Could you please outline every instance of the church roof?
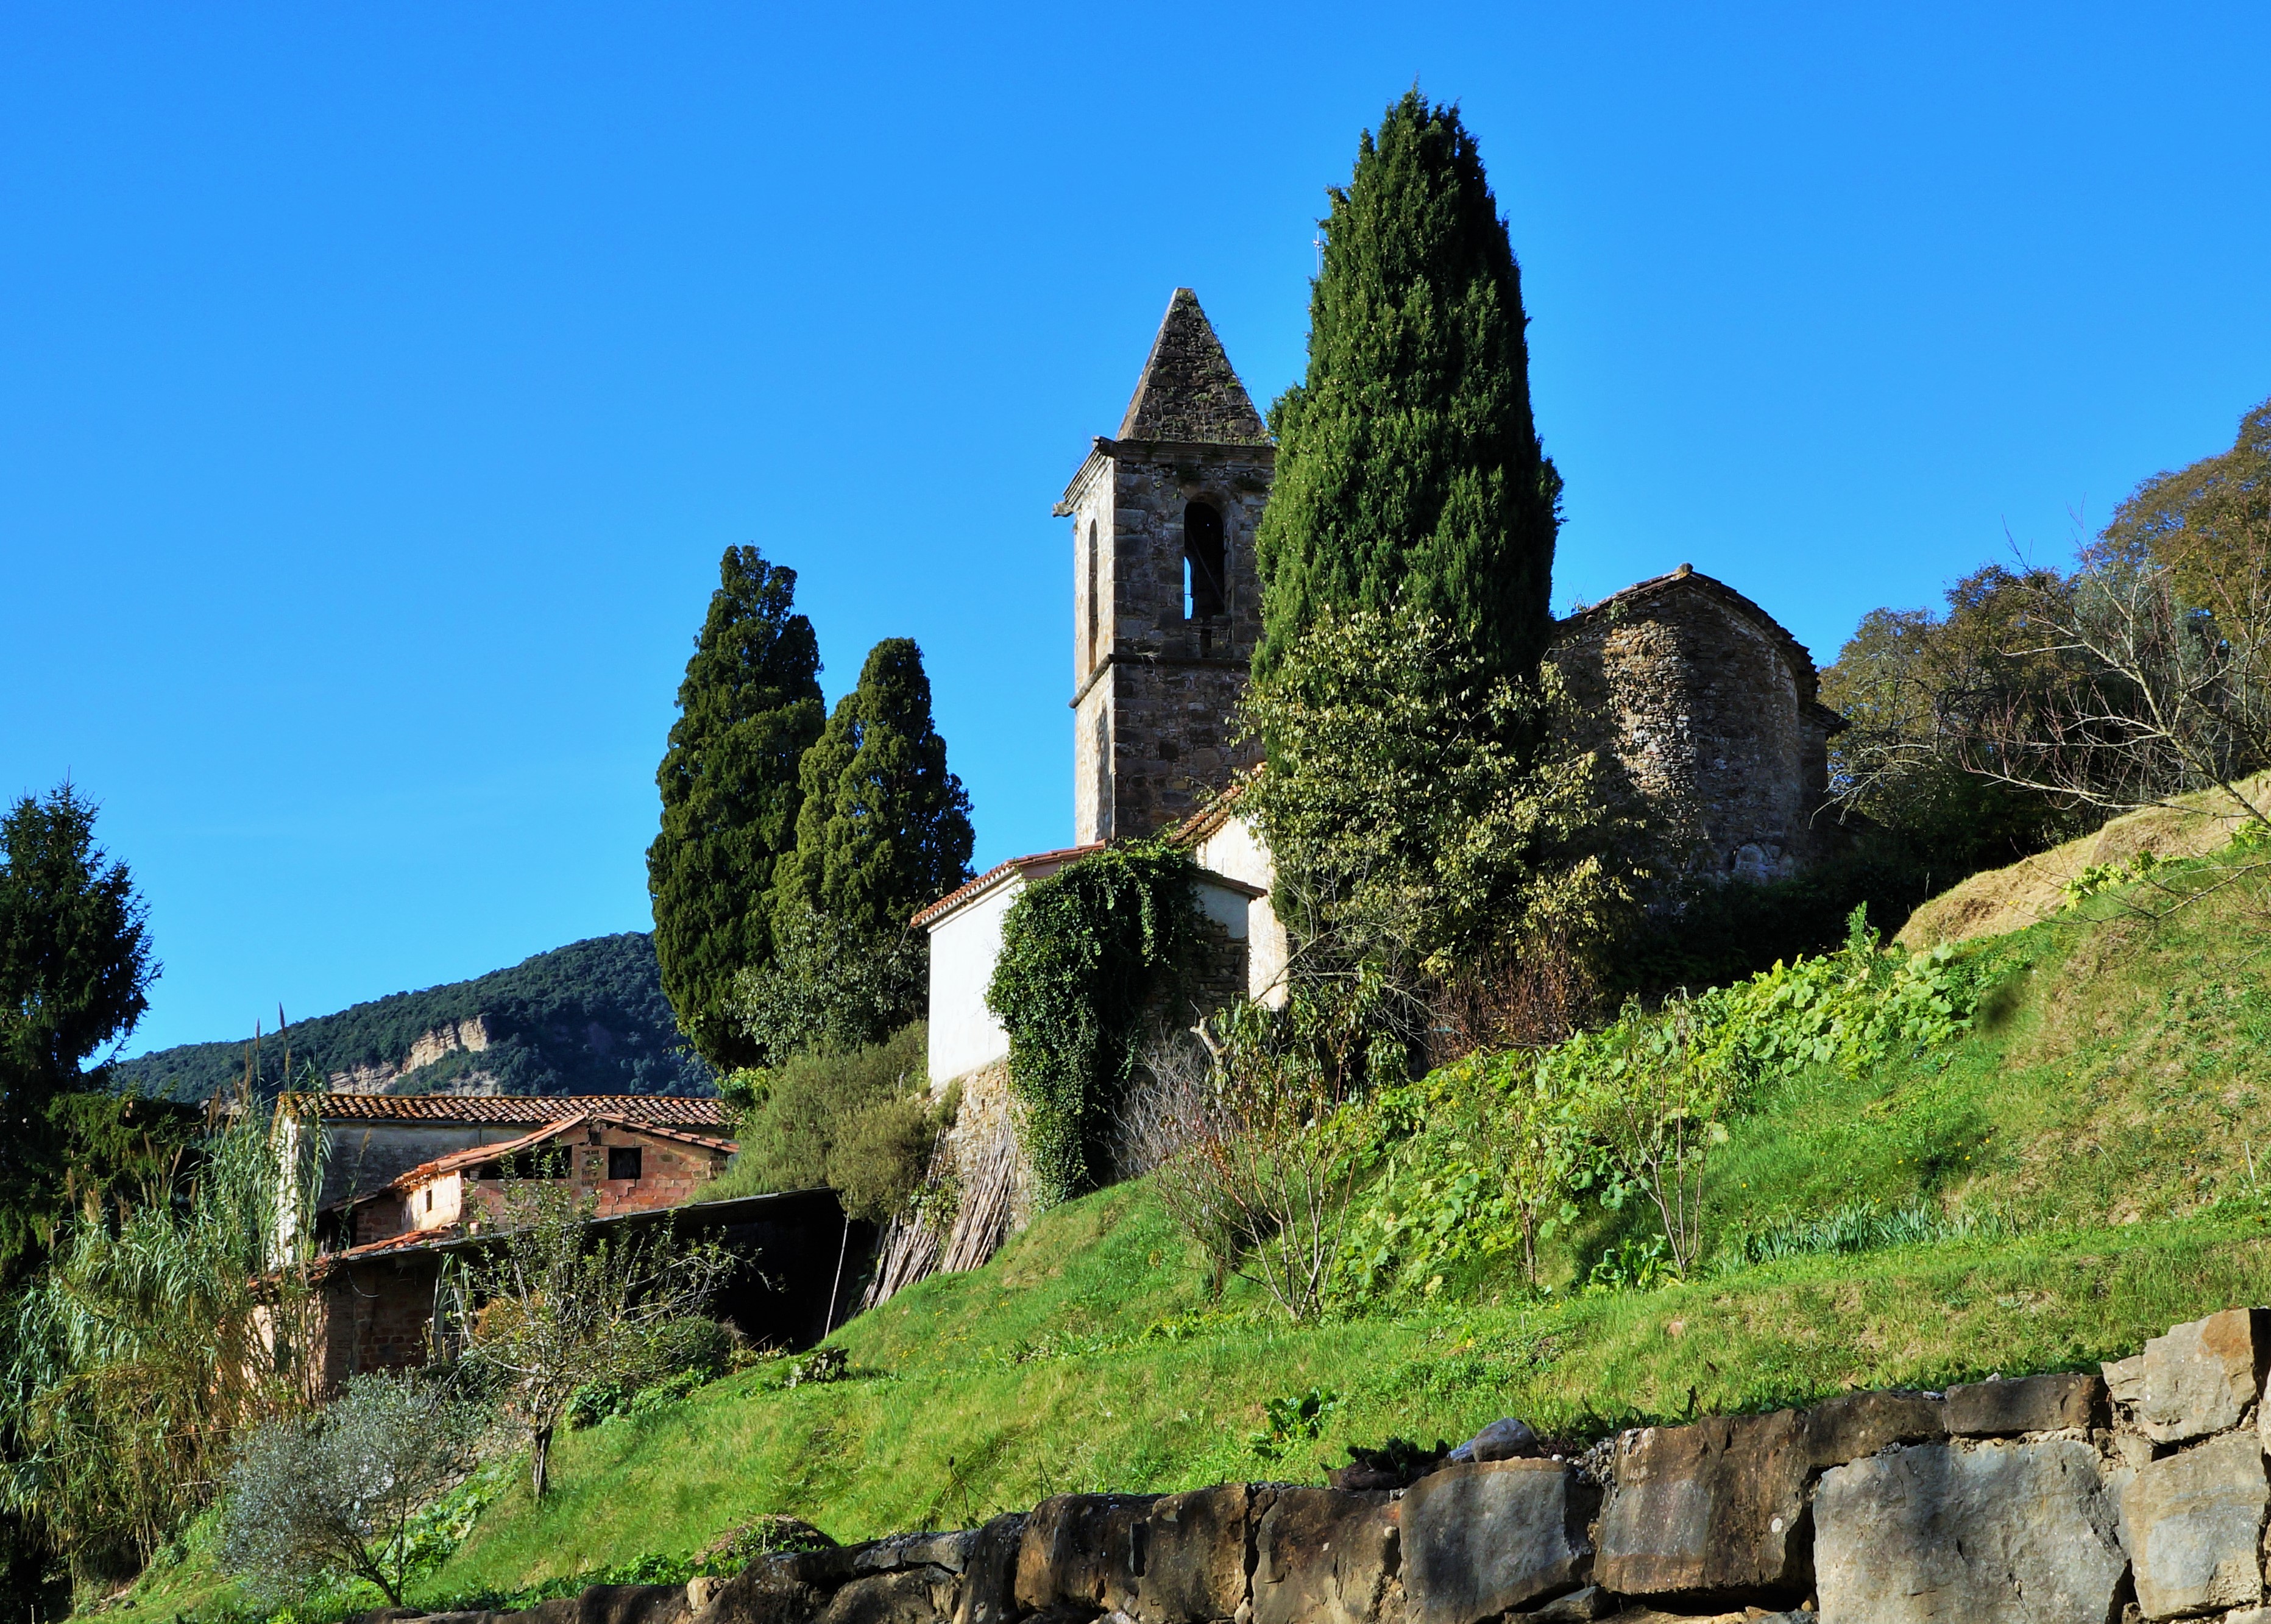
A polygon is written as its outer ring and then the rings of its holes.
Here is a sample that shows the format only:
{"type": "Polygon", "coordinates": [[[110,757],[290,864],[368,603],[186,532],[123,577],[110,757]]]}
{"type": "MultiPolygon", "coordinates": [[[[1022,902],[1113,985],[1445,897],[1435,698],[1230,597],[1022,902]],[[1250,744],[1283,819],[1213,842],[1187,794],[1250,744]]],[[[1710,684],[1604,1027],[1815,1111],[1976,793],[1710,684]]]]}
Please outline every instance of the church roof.
{"type": "Polygon", "coordinates": [[[1182,287],[1175,290],[1119,431],[1119,439],[1196,443],[1268,444],[1267,430],[1192,290],[1182,287]]]}
{"type": "Polygon", "coordinates": [[[1031,880],[1041,878],[1072,861],[1104,848],[1100,841],[1011,859],[994,867],[917,913],[909,920],[910,928],[922,928],[952,913],[1014,876],[1031,880]]]}
{"type": "Polygon", "coordinates": [[[1578,629],[1628,614],[1648,600],[1675,592],[1693,592],[1709,598],[1753,622],[1777,650],[1792,674],[1801,703],[1816,708],[1831,733],[1841,731],[1848,725],[1844,718],[1818,704],[1818,671],[1806,648],[1763,607],[1724,582],[1694,570],[1692,564],[1682,563],[1673,571],[1632,585],[1555,622],[1551,637],[1557,642],[1578,629]]]}

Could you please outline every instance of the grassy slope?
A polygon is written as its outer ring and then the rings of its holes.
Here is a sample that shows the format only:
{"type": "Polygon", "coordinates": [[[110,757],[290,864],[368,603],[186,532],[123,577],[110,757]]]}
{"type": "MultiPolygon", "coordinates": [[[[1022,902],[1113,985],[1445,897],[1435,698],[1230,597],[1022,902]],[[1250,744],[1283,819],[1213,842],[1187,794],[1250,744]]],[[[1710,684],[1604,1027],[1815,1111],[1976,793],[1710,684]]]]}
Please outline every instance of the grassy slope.
{"type": "MultiPolygon", "coordinates": [[[[1293,1330],[1237,1284],[1210,1309],[1195,1258],[1142,1184],[1105,1192],[1050,1215],[977,1275],[934,1279],[839,1331],[857,1379],[781,1392],[756,1370],[716,1384],[672,1411],[576,1434],[559,1452],[561,1492],[539,1510],[510,1494],[421,1593],[438,1598],[661,1553],[684,1554],[760,1511],[793,1512],[846,1539],[915,1525],[956,1525],[1066,1489],[1159,1489],[1242,1476],[1309,1478],[1347,1441],[1460,1436],[1506,1412],[1569,1430],[1806,1400],[1840,1390],[2075,1366],[2128,1352],[2170,1322],[2235,1302],[2271,1300],[2270,1202],[2254,1199],[2245,1138],[2265,1091],[2271,998],[2265,993],[2262,905],[2234,887],[2157,924],[2129,919],[2111,898],[1997,945],[2015,967],[1971,1034],[1948,1049],[1851,1081],[1817,1073],[1774,1091],[1740,1122],[1713,1169],[1713,1224],[1722,1233],[1861,1202],[2003,1211],[2021,1225],[2019,1238],[1796,1260],[1648,1292],[1526,1300],[1508,1276],[1405,1312],[1293,1330]],[[1266,1459],[1248,1446],[1267,1400],[1314,1387],[1341,1394],[1320,1438],[1266,1459]]],[[[1562,1282],[1634,1213],[1596,1219],[1552,1264],[1562,1282]]],[[[138,1611],[168,1617],[203,1589],[192,1561],[138,1611]]]]}

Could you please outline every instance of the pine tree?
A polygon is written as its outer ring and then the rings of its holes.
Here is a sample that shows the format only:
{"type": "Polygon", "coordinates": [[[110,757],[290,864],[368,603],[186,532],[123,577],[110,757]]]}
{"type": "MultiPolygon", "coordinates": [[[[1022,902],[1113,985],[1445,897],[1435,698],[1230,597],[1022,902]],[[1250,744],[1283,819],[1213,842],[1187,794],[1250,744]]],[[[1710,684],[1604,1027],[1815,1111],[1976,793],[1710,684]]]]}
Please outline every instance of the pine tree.
{"type": "Polygon", "coordinates": [[[1255,544],[1263,591],[1264,637],[1256,654],[1256,674],[1266,674],[1323,608],[1388,609],[1399,602],[1463,629],[1495,673],[1519,679],[1532,673],[1545,644],[1560,480],[1539,446],[1531,415],[1519,271],[1473,139],[1453,107],[1432,106],[1414,89],[1387,111],[1377,134],[1365,133],[1350,186],[1332,189],[1322,272],[1314,283],[1307,373],[1271,410],[1278,445],[1276,481],[1255,544]]]}
{"type": "Polygon", "coordinates": [[[657,775],[662,803],[661,830],[647,854],[661,981],[682,1029],[704,1058],[720,1069],[747,1063],[746,1044],[727,1007],[736,973],[767,963],[772,951],[768,903],[778,857],[792,846],[801,796],[798,764],[822,732],[824,719],[816,638],[807,617],[793,612],[795,573],[767,562],[756,546],[729,548],[721,561],[721,578],[678,694],[679,716],[657,775]]]}
{"type": "Polygon", "coordinates": [[[100,1048],[129,1035],[147,1007],[146,990],[158,972],[146,933],[146,913],[125,863],[111,860],[94,840],[95,808],[66,783],[41,800],[24,795],[0,819],[0,1286],[9,1285],[45,1247],[48,1224],[67,1205],[65,1167],[76,1159],[92,1171],[108,1147],[84,1144],[123,1120],[116,1103],[102,1092],[105,1072],[81,1068],[100,1048]]]}
{"type": "Polygon", "coordinates": [[[778,867],[775,909],[815,911],[865,937],[882,939],[904,931],[911,914],[966,881],[973,838],[967,797],[958,778],[947,769],[945,742],[933,726],[931,689],[918,645],[909,638],[886,638],[866,659],[857,688],[839,702],[817,742],[804,754],[800,771],[802,794],[795,849],[778,867]]]}

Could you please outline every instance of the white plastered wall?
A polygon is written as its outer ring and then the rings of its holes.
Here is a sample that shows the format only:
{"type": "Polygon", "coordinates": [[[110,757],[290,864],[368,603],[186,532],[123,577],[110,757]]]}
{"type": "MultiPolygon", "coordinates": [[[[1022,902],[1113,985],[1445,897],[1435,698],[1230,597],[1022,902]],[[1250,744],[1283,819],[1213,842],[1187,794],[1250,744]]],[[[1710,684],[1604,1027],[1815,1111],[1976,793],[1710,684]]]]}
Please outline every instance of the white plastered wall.
{"type": "Polygon", "coordinates": [[[1244,901],[1247,918],[1241,934],[1247,942],[1247,995],[1274,1008],[1282,1007],[1286,998],[1285,977],[1289,953],[1286,934],[1276,915],[1269,894],[1275,882],[1274,863],[1266,846],[1247,819],[1232,816],[1193,847],[1193,856],[1201,868],[1259,889],[1262,895],[1244,901]]]}
{"type": "Polygon", "coordinates": [[[1026,886],[1022,875],[1013,873],[991,890],[931,925],[927,1062],[933,1088],[1009,1055],[1007,1032],[986,1005],[985,996],[1001,947],[1003,919],[1010,905],[1026,886]]]}

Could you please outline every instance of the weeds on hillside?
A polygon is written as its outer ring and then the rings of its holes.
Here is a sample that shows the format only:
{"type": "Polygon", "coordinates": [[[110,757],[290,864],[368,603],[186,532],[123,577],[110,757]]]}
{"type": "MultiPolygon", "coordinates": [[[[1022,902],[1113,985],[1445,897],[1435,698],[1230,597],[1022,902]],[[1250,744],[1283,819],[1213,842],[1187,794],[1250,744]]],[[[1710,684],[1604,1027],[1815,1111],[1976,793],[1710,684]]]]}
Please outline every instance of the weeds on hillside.
{"type": "Polygon", "coordinates": [[[1956,1240],[2005,1240],[2018,1234],[2018,1226],[2001,1212],[1949,1216],[1918,1203],[1887,1211],[1872,1205],[1851,1205],[1817,1218],[1786,1217],[1761,1228],[1731,1237],[1713,1257],[1715,1272],[1724,1275],[1760,1264],[1802,1256],[1861,1253],[1956,1240]]]}
{"type": "Polygon", "coordinates": [[[1733,1117],[1745,1111],[1764,1084],[1822,1065],[1855,1076],[1890,1059],[1927,1052],[1961,1033],[1999,967],[1980,953],[1943,949],[1916,956],[1884,948],[1857,910],[1840,953],[1776,965],[1740,983],[1649,1009],[1630,1003],[1612,1024],[1544,1051],[1469,1057],[1410,1085],[1380,1090],[1351,1114],[1351,1147],[1362,1177],[1332,1294],[1344,1309],[1432,1297],[1452,1278],[1520,1248],[1530,1287],[1538,1291],[1537,1245],[1579,1218],[1586,1203],[1616,1211],[1638,1200],[1654,1214],[1656,1239],[1631,1238],[1582,1281],[1586,1291],[1632,1289],[1690,1275],[1712,1248],[1705,1207],[1706,1175],[1733,1117]]]}
{"type": "Polygon", "coordinates": [[[1195,1032],[1206,1052],[1188,1046],[1155,1047],[1146,1066],[1153,1079],[1138,1132],[1157,1173],[1160,1196],[1180,1226],[1206,1248],[1215,1262],[1217,1280],[1232,1272],[1262,1285],[1297,1324],[1322,1309],[1339,1262],[1358,1170],[1348,1145],[1350,1067],[1319,1059],[1314,1045],[1284,1031],[1270,1011],[1251,1002],[1233,1008],[1195,1032]]]}

